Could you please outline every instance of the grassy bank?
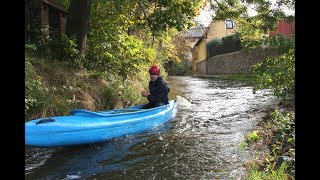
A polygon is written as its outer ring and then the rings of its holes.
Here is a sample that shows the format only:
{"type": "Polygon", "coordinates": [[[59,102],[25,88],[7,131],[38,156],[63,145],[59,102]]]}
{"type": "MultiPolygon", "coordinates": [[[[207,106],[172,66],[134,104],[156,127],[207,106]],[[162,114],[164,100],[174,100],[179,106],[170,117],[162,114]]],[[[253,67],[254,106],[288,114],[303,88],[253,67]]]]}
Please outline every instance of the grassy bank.
{"type": "Polygon", "coordinates": [[[267,115],[259,124],[256,130],[246,135],[244,143],[248,146],[247,147],[255,152],[255,156],[247,161],[245,165],[249,173],[247,174],[245,179],[260,180],[270,179],[284,180],[295,179],[295,117],[294,108],[293,104],[284,104],[286,105],[281,105],[270,111],[267,115]]]}
{"type": "Polygon", "coordinates": [[[25,54],[25,69],[25,121],[35,118],[59,115],[65,115],[69,114],[69,111],[76,108],[95,111],[107,109],[112,109],[130,106],[135,104],[144,102],[146,98],[142,98],[140,94],[142,88],[146,88],[149,79],[143,75],[136,77],[128,78],[124,80],[117,76],[106,72],[92,71],[88,71],[82,68],[74,66],[70,63],[56,60],[50,60],[28,54],[25,54]]]}

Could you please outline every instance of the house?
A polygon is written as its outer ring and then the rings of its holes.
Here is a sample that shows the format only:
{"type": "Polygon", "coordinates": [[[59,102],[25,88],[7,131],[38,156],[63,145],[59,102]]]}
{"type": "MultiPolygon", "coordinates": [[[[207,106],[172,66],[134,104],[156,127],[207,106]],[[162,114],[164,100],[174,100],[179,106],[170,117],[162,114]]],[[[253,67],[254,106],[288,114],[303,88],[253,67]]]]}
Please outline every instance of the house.
{"type": "MultiPolygon", "coordinates": [[[[207,59],[208,57],[207,43],[215,39],[222,39],[223,37],[231,35],[235,33],[235,28],[236,28],[235,24],[232,20],[228,19],[229,20],[221,21],[213,21],[210,23],[208,28],[206,32],[197,40],[192,49],[192,72],[197,72],[197,64],[207,59]]],[[[202,68],[207,68],[205,67],[200,66],[199,72],[200,71],[206,71],[202,68]]]]}
{"type": "MultiPolygon", "coordinates": [[[[29,26],[36,25],[33,27],[29,27],[29,29],[36,28],[40,28],[41,31],[45,39],[49,39],[51,37],[62,37],[63,34],[65,34],[67,17],[68,13],[63,4],[57,1],[53,0],[31,0],[27,2],[26,3],[26,7],[29,11],[26,11],[26,23],[29,26]],[[34,22],[38,22],[39,23],[34,23],[34,22]]],[[[26,37],[29,38],[31,37],[26,37]]]]}
{"type": "MultiPolygon", "coordinates": [[[[263,47],[268,45],[261,44],[262,48],[258,48],[251,52],[247,54],[245,51],[241,51],[241,45],[240,40],[237,39],[236,28],[237,28],[232,20],[228,20],[224,21],[215,21],[211,23],[205,35],[196,42],[192,49],[192,56],[193,60],[192,65],[192,73],[211,75],[243,74],[250,72],[252,65],[262,61],[265,57],[275,55],[278,53],[272,49],[263,47]],[[224,42],[220,43],[219,41],[224,42]]],[[[287,35],[294,34],[294,23],[290,24],[284,21],[280,21],[276,29],[270,36],[274,34],[282,34],[287,35]]],[[[263,34],[256,38],[266,37],[270,34],[263,34]]]]}
{"type": "Polygon", "coordinates": [[[283,19],[284,20],[280,20],[276,26],[275,30],[270,32],[269,35],[270,36],[274,36],[278,34],[282,34],[286,36],[293,35],[295,34],[295,23],[294,19],[293,22],[289,22],[283,19]]]}
{"type": "MultiPolygon", "coordinates": [[[[185,37],[189,39],[187,46],[192,48],[197,44],[200,39],[205,38],[206,38],[207,33],[208,29],[208,27],[196,27],[192,28],[185,33],[185,37]]],[[[189,52],[187,56],[188,56],[189,62],[188,60],[188,65],[192,70],[192,63],[194,58],[193,57],[192,52],[189,52]]]]}

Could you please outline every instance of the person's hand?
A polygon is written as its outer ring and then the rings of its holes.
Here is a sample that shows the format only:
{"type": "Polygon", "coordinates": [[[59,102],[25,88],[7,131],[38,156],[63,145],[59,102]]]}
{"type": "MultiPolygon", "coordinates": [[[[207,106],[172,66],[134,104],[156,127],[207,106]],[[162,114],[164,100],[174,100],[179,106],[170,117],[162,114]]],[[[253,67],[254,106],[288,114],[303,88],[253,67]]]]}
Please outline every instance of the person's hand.
{"type": "Polygon", "coordinates": [[[143,97],[147,97],[148,95],[148,93],[147,92],[143,90],[142,92],[141,90],[141,94],[143,97]]]}

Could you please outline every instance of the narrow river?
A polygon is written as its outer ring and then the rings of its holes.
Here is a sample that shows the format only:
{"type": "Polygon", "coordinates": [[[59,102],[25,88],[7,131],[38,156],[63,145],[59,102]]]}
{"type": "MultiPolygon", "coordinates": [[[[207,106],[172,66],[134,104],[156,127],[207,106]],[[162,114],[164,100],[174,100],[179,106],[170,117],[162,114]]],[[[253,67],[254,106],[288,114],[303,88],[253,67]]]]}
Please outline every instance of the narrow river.
{"type": "Polygon", "coordinates": [[[135,135],[115,139],[98,144],[64,148],[35,148],[25,147],[25,179],[149,179],[232,179],[239,179],[245,171],[243,164],[251,153],[243,149],[240,145],[244,138],[245,134],[253,130],[269,108],[274,108],[278,102],[277,98],[271,95],[269,91],[257,91],[254,95],[251,87],[243,83],[221,80],[210,78],[172,76],[166,80],[171,89],[169,99],[178,99],[178,110],[175,118],[158,128],[150,131],[135,135]]]}

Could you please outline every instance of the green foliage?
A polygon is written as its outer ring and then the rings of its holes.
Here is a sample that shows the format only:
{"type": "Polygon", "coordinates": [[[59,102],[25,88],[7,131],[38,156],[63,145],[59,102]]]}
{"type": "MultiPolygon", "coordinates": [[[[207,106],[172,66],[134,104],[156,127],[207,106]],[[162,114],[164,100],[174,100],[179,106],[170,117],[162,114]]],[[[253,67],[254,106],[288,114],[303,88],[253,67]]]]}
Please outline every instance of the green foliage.
{"type": "Polygon", "coordinates": [[[278,49],[280,54],[287,53],[290,51],[294,51],[295,47],[295,36],[287,36],[280,34],[275,35],[277,36],[267,37],[263,40],[264,42],[264,44],[266,44],[271,48],[276,48],[278,49]]]}
{"type": "MultiPolygon", "coordinates": [[[[48,116],[56,114],[63,115],[67,115],[71,108],[75,108],[78,103],[77,101],[73,99],[70,92],[73,91],[73,87],[67,82],[60,83],[60,80],[57,80],[60,86],[56,86],[54,83],[51,85],[44,82],[49,80],[41,76],[37,69],[42,66],[53,68],[50,62],[43,62],[42,63],[43,59],[32,59],[26,56],[26,59],[31,59],[25,61],[25,112],[26,118],[42,116],[48,116]]],[[[53,79],[49,81],[54,81],[53,79]]]]}
{"type": "Polygon", "coordinates": [[[34,43],[25,43],[25,52],[26,54],[30,54],[37,55],[38,53],[37,54],[38,46],[34,43]]]}
{"type": "MultiPolygon", "coordinates": [[[[182,61],[179,59],[183,58],[180,53],[181,48],[177,49],[173,43],[173,37],[178,33],[173,29],[166,28],[167,32],[163,31],[157,34],[157,39],[153,38],[152,33],[149,27],[144,30],[140,29],[140,26],[146,21],[136,19],[139,14],[149,8],[153,2],[146,2],[145,6],[140,5],[137,7],[134,1],[123,1],[120,7],[120,2],[109,1],[107,2],[100,2],[93,5],[92,13],[90,19],[90,26],[88,38],[88,49],[84,65],[86,68],[112,72],[124,78],[125,79],[128,75],[137,74],[140,70],[153,64],[162,64],[171,61],[182,61]],[[135,8],[135,15],[133,16],[129,13],[135,8]],[[131,33],[127,33],[129,29],[131,33]]],[[[158,12],[145,12],[147,16],[158,12]]],[[[156,24],[166,23],[166,21],[164,20],[156,24]]],[[[175,21],[172,17],[169,21],[175,21]]],[[[171,6],[170,3],[165,5],[171,6]]],[[[178,1],[175,3],[183,3],[178,1]]],[[[174,14],[178,12],[170,12],[174,14]]],[[[157,1],[157,6],[159,5],[157,1]]]]}
{"type": "Polygon", "coordinates": [[[41,20],[39,17],[35,17],[31,15],[35,12],[32,12],[31,7],[32,1],[28,0],[29,1],[25,1],[25,44],[34,44],[39,47],[44,43],[44,40],[42,36],[41,27],[41,20]]]}
{"type": "Polygon", "coordinates": [[[217,46],[222,45],[222,39],[218,38],[214,38],[214,39],[208,42],[207,45],[210,46],[217,46]]]}
{"type": "Polygon", "coordinates": [[[281,112],[277,107],[275,110],[271,112],[267,122],[265,122],[263,127],[264,129],[261,134],[262,141],[268,146],[270,150],[270,154],[266,155],[264,160],[258,163],[254,162],[248,166],[249,172],[249,179],[274,179],[281,178],[289,179],[294,178],[295,170],[295,163],[294,165],[295,157],[295,118],[293,110],[286,113],[281,112]],[[279,163],[283,160],[280,168],[279,163]]]}
{"type": "Polygon", "coordinates": [[[61,39],[52,39],[48,44],[49,49],[50,48],[51,52],[49,55],[51,60],[52,59],[56,59],[64,61],[68,61],[74,63],[74,65],[82,65],[83,61],[83,57],[81,56],[79,51],[75,42],[76,41],[75,38],[71,37],[67,37],[65,34],[61,39]]]}
{"type": "Polygon", "coordinates": [[[240,40],[240,34],[238,33],[234,33],[236,34],[233,34],[223,37],[223,41],[235,41],[240,40]]]}
{"type": "Polygon", "coordinates": [[[70,0],[55,0],[63,4],[66,10],[68,10],[70,4],[70,0]]]}
{"type": "Polygon", "coordinates": [[[170,61],[164,65],[166,70],[169,74],[170,75],[181,76],[186,75],[188,74],[190,70],[190,66],[187,61],[176,62],[170,61]]]}
{"type": "Polygon", "coordinates": [[[288,174],[286,173],[287,167],[286,163],[284,163],[279,167],[281,168],[275,168],[274,165],[268,165],[268,166],[266,171],[261,171],[259,170],[255,167],[254,166],[249,169],[249,173],[247,177],[244,179],[251,180],[285,180],[290,179],[288,174]]]}
{"type": "Polygon", "coordinates": [[[189,71],[190,68],[189,67],[188,63],[185,61],[180,62],[182,63],[177,63],[176,66],[176,74],[174,75],[181,76],[186,75],[189,71]]]}
{"type": "Polygon", "coordinates": [[[248,82],[250,86],[251,84],[252,86],[252,82],[254,81],[255,76],[251,73],[246,73],[248,74],[237,74],[225,75],[221,75],[219,78],[219,79],[228,80],[243,82],[248,82]]]}
{"type": "MultiPolygon", "coordinates": [[[[248,51],[260,47],[261,43],[261,40],[263,36],[266,36],[267,32],[259,28],[258,27],[263,25],[263,21],[256,17],[252,17],[254,18],[247,18],[249,19],[243,18],[241,18],[237,19],[237,22],[238,26],[237,31],[240,35],[241,44],[244,49],[248,51]]],[[[274,24],[273,22],[272,25],[274,24]]]]}
{"type": "Polygon", "coordinates": [[[247,142],[245,141],[241,141],[240,146],[240,148],[243,152],[247,146],[247,142]]]}
{"type": "MultiPolygon", "coordinates": [[[[189,21],[196,16],[196,11],[199,7],[201,0],[192,0],[194,1],[186,0],[169,0],[163,1],[153,0],[144,1],[148,7],[150,13],[145,13],[146,17],[144,17],[144,21],[139,22],[146,25],[149,27],[153,34],[157,36],[161,34],[171,28],[175,28],[179,31],[186,28],[188,28],[193,24],[189,21]]],[[[146,10],[141,10],[144,11],[146,10]]]]}
{"type": "MultiPolygon", "coordinates": [[[[157,50],[156,58],[159,62],[163,62],[164,63],[170,61],[177,62],[181,62],[181,58],[180,60],[181,54],[180,55],[179,52],[181,49],[175,40],[178,40],[174,38],[177,34],[177,31],[173,29],[171,29],[164,33],[160,36],[157,37],[156,44],[154,42],[153,48],[157,50]]],[[[179,39],[182,41],[184,40],[179,39]]]]}
{"type": "Polygon", "coordinates": [[[106,109],[114,109],[117,101],[117,96],[118,92],[114,89],[113,90],[114,86],[114,85],[111,86],[107,86],[104,91],[103,93],[103,97],[104,96],[106,100],[104,106],[105,104],[106,109]]]}
{"type": "Polygon", "coordinates": [[[256,77],[255,80],[255,89],[272,89],[274,95],[280,97],[285,100],[289,100],[294,98],[295,92],[295,58],[293,50],[289,50],[289,52],[278,56],[265,58],[267,59],[260,63],[259,63],[254,66],[254,73],[256,77]]]}
{"type": "Polygon", "coordinates": [[[32,64],[28,61],[25,61],[25,114],[30,114],[35,112],[35,111],[40,109],[41,105],[42,104],[45,97],[44,93],[44,88],[43,83],[41,77],[37,75],[36,71],[32,64]]]}
{"type": "Polygon", "coordinates": [[[271,113],[271,118],[277,129],[275,145],[274,143],[272,147],[272,152],[276,155],[283,155],[283,154],[287,155],[291,157],[295,157],[295,148],[294,150],[295,144],[295,119],[293,111],[284,115],[277,109],[275,111],[271,113]],[[289,146],[291,150],[285,150],[287,151],[283,150],[288,148],[289,146]]]}
{"type": "Polygon", "coordinates": [[[114,109],[118,103],[121,103],[124,107],[136,104],[140,102],[142,98],[141,94],[140,96],[140,91],[137,91],[137,89],[134,85],[134,81],[132,81],[128,79],[124,82],[121,77],[106,73],[105,77],[110,83],[106,86],[104,90],[103,95],[105,98],[105,107],[108,109],[114,109]]]}
{"type": "Polygon", "coordinates": [[[259,136],[257,131],[253,131],[253,132],[247,135],[246,137],[246,141],[250,143],[251,142],[255,142],[259,140],[260,138],[260,136],[259,136]]]}
{"type": "MultiPolygon", "coordinates": [[[[116,1],[98,2],[93,4],[92,13],[90,20],[89,47],[91,51],[88,57],[90,59],[98,58],[98,63],[105,64],[112,67],[116,61],[127,61],[136,56],[136,54],[127,56],[127,52],[129,44],[123,44],[127,39],[128,35],[134,35],[136,39],[141,39],[143,43],[143,48],[135,52],[138,52],[144,49],[149,49],[143,53],[142,52],[142,57],[151,57],[149,58],[139,58],[141,62],[147,60],[144,64],[154,63],[155,60],[162,62],[173,60],[174,61],[178,60],[177,55],[179,53],[170,42],[173,35],[170,31],[173,29],[180,29],[184,28],[185,24],[195,16],[195,10],[199,7],[200,1],[177,0],[163,1],[158,1],[152,0],[136,2],[136,1],[125,1],[116,1]],[[155,57],[150,53],[154,53],[152,51],[157,52],[155,57]],[[159,38],[156,43],[154,37],[159,38]],[[123,57],[119,56],[123,53],[123,57]]],[[[118,71],[121,76],[125,76],[127,70],[123,69],[118,71]]],[[[133,70],[129,68],[131,72],[133,70]]]]}
{"type": "Polygon", "coordinates": [[[108,37],[103,37],[105,38],[105,42],[95,41],[90,41],[89,44],[90,45],[84,66],[89,69],[97,69],[103,71],[107,71],[112,72],[124,78],[125,79],[128,75],[135,74],[143,67],[152,62],[155,61],[155,50],[151,48],[146,47],[143,42],[131,36],[123,34],[120,38],[118,42],[108,41],[108,37]]]}
{"type": "Polygon", "coordinates": [[[25,50],[30,51],[37,51],[37,45],[35,44],[25,44],[25,50]]]}

